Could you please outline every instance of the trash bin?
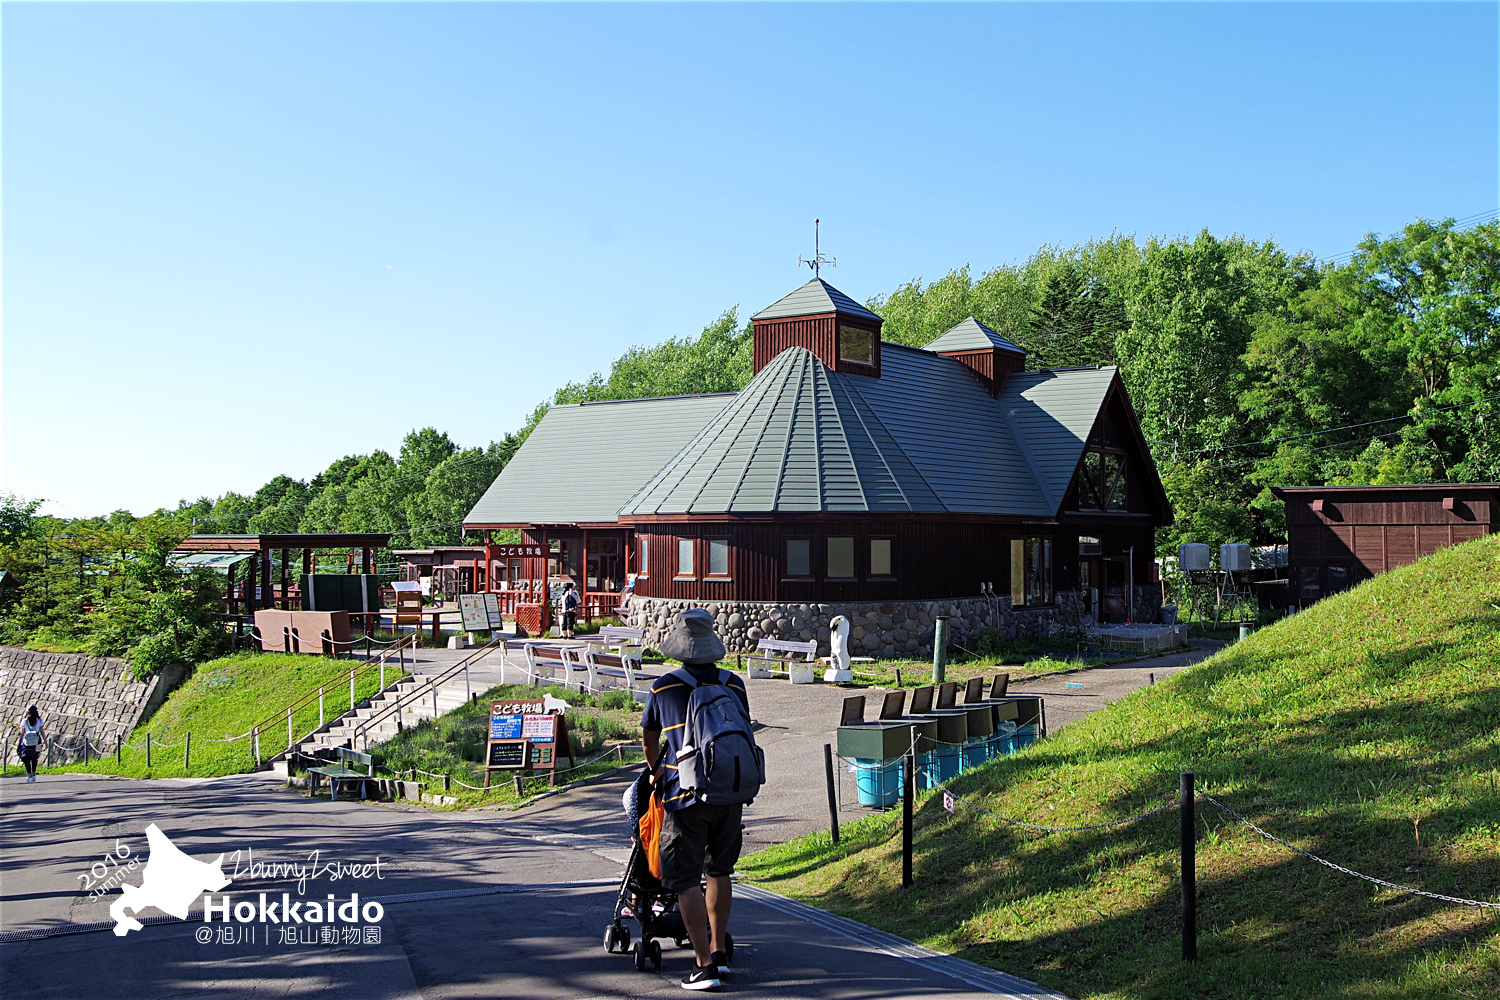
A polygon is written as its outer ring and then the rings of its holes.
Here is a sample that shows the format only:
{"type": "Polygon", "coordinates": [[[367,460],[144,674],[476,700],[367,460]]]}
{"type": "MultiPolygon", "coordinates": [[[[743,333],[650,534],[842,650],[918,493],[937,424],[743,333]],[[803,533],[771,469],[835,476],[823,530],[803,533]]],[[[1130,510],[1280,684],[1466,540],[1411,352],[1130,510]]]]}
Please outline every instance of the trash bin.
{"type": "Polygon", "coordinates": [[[856,758],[851,766],[855,774],[858,803],[862,806],[876,808],[888,808],[900,802],[904,775],[903,758],[897,757],[888,759],[856,758]]]}
{"type": "Polygon", "coordinates": [[[990,735],[974,737],[964,743],[960,749],[960,762],[961,770],[967,770],[981,765],[989,759],[990,753],[990,735]]]}
{"type": "Polygon", "coordinates": [[[1167,626],[1175,625],[1177,623],[1178,607],[1169,605],[1164,605],[1160,608],[1161,624],[1167,626]]]}

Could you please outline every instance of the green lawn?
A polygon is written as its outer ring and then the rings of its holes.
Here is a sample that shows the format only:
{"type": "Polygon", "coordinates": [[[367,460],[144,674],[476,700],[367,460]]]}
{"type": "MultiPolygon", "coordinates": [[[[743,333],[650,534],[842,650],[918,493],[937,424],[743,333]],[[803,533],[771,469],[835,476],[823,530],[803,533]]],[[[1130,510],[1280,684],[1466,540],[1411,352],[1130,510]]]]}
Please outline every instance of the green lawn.
{"type": "MultiPolygon", "coordinates": [[[[429,783],[427,791],[456,798],[451,808],[517,803],[512,772],[494,772],[491,788],[480,792],[464,786],[484,786],[483,760],[487,744],[490,703],[508,698],[538,698],[550,694],[571,704],[564,717],[572,740],[577,764],[565,757],[559,764],[567,771],[558,775],[558,783],[570,782],[641,757],[639,720],[641,708],[627,691],[610,691],[596,696],[558,686],[499,685],[436,720],[427,720],[370,749],[381,773],[398,774],[417,768],[429,774],[420,777],[429,783]],[[624,741],[624,757],[604,753],[624,741]],[[447,776],[450,780],[445,788],[441,776],[447,776]]],[[[550,779],[543,771],[523,779],[523,794],[529,797],[550,787],[550,779]]]]}
{"type": "MultiPolygon", "coordinates": [[[[132,777],[217,776],[255,769],[250,739],[220,742],[243,733],[305,694],[324,686],[325,717],[329,722],[349,709],[348,671],[364,662],[309,655],[243,652],[201,664],[150,719],[129,737],[119,765],[113,755],[97,761],[42,770],[119,774],[132,777]],[[183,745],[186,734],[193,734],[189,767],[184,770],[183,745]],[[149,731],[153,744],[151,766],[147,767],[144,738],[149,731]]],[[[286,748],[285,716],[261,733],[261,753],[266,759],[286,748]]],[[[293,715],[293,730],[300,739],[318,724],[318,707],[315,699],[293,715]]],[[[356,678],[355,701],[369,699],[381,687],[377,670],[356,678]]],[[[402,677],[399,665],[392,662],[384,671],[387,686],[402,677]]]]}
{"type": "MultiPolygon", "coordinates": [[[[1083,825],[1132,815],[1174,798],[1180,770],[1196,771],[1200,788],[1288,841],[1343,865],[1393,882],[1471,899],[1500,899],[1500,536],[1490,536],[1394,571],[1268,628],[1163,683],[1139,691],[1040,744],[960,777],[954,789],[1002,815],[1045,825],[1083,825]]],[[[1120,829],[1043,835],[979,817],[960,805],[954,817],[929,795],[919,802],[914,888],[901,890],[898,816],[876,816],[847,828],[837,848],[821,833],[743,859],[740,871],[774,889],[944,950],[1086,998],[1436,998],[1500,996],[1500,914],[1388,890],[1329,870],[1262,839],[1200,802],[1198,851],[1200,962],[1179,961],[1178,814],[1173,810],[1120,829]]]]}

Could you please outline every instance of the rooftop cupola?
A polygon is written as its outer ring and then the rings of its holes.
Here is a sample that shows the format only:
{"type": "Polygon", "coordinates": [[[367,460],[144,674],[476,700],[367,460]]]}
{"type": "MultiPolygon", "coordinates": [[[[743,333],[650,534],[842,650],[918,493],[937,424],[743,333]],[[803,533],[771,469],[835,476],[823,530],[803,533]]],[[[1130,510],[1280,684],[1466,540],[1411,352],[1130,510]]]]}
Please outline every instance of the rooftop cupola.
{"type": "Polygon", "coordinates": [[[954,359],[969,368],[992,397],[997,396],[1007,376],[1012,373],[1025,370],[1027,351],[973,318],[969,317],[927,344],[925,349],[954,359]]]}
{"type": "Polygon", "coordinates": [[[823,280],[816,277],[796,290],[752,316],[753,336],[753,369],[757,374],[774,358],[789,347],[803,347],[812,353],[830,370],[876,377],[880,376],[881,318],[823,280]]]}

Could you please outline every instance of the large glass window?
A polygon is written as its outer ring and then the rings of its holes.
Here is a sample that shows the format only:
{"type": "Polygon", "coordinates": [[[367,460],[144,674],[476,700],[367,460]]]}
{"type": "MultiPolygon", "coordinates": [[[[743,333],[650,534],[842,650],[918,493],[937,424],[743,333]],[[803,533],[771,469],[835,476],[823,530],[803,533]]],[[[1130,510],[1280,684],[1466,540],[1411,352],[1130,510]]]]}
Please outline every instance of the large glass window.
{"type": "Polygon", "coordinates": [[[1023,539],[1011,539],[1011,594],[1014,607],[1046,605],[1052,603],[1052,539],[1036,537],[1023,539]]]}
{"type": "Polygon", "coordinates": [[[677,577],[695,577],[694,550],[694,539],[678,539],[678,554],[677,577]]]}
{"type": "Polygon", "coordinates": [[[811,565],[811,539],[787,539],[786,544],[786,555],[785,572],[787,577],[808,577],[812,576],[811,565]]]}
{"type": "Polygon", "coordinates": [[[1326,568],[1327,578],[1327,594],[1331,596],[1348,588],[1349,584],[1349,567],[1345,565],[1331,565],[1326,568]]]}
{"type": "Polygon", "coordinates": [[[826,577],[830,579],[851,579],[855,576],[854,563],[854,539],[850,537],[828,537],[827,542],[827,568],[826,577]]]}
{"type": "Polygon", "coordinates": [[[708,576],[728,576],[730,571],[729,566],[729,539],[708,539],[709,557],[708,576]]]}
{"type": "Polygon", "coordinates": [[[637,540],[638,562],[638,573],[643,576],[649,575],[649,562],[648,558],[649,548],[649,537],[644,535],[638,535],[637,540]]]}
{"type": "Polygon", "coordinates": [[[870,540],[870,576],[893,576],[891,559],[892,539],[877,538],[870,540]]]}
{"type": "Polygon", "coordinates": [[[874,334],[870,331],[842,325],[839,330],[839,359],[874,366],[874,334]]]}

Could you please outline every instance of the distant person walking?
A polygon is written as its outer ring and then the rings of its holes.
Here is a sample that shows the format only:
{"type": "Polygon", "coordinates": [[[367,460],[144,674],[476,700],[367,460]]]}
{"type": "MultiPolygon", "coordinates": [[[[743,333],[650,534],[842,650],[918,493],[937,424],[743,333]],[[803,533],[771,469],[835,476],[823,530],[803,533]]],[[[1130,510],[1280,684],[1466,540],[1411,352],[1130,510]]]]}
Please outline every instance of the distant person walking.
{"type": "Polygon", "coordinates": [[[560,631],[563,638],[574,638],[574,631],[578,609],[581,604],[581,596],[575,588],[575,584],[570,581],[565,583],[563,592],[558,602],[558,607],[560,618],[560,631]]]}
{"type": "Polygon", "coordinates": [[[745,682],[736,674],[716,667],[727,651],[707,610],[694,608],[677,614],[674,630],[658,647],[663,655],[684,665],[654,682],[642,717],[643,743],[647,764],[667,811],[659,839],[662,887],[674,893],[696,958],[696,966],[681,982],[686,990],[716,990],[730,971],[725,938],[732,899],[731,876],[742,847],[742,807],[752,800],[764,780],[764,759],[753,740],[745,682]],[[707,899],[701,882],[707,874],[707,899]]]}
{"type": "Polygon", "coordinates": [[[36,705],[31,705],[21,719],[21,732],[18,748],[18,752],[27,773],[27,783],[34,783],[41,749],[45,746],[46,736],[45,727],[36,705]]]}

